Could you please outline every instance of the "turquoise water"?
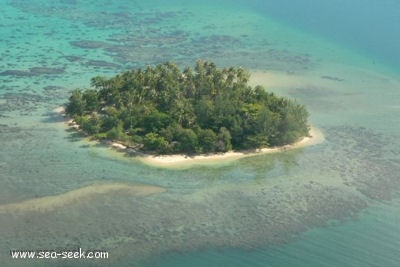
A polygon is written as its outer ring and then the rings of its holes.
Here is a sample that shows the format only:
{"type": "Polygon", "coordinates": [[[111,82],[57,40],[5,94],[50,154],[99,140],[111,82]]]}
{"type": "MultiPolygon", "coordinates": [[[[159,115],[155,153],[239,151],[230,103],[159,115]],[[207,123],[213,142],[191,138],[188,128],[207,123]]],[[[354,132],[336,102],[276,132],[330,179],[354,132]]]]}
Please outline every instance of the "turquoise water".
{"type": "Polygon", "coordinates": [[[400,259],[399,197],[400,147],[398,115],[400,110],[399,37],[397,26],[400,18],[399,4],[394,1],[331,1],[327,3],[312,0],[250,1],[83,1],[74,0],[42,1],[2,0],[0,4],[0,260],[4,266],[366,266],[397,266],[400,259]],[[87,140],[67,128],[63,117],[52,110],[65,103],[71,89],[88,87],[90,78],[96,75],[110,76],[127,69],[172,60],[182,65],[192,65],[198,58],[211,59],[219,66],[243,66],[253,71],[253,79],[278,94],[292,97],[307,105],[311,113],[311,123],[324,133],[325,141],[321,144],[282,153],[245,158],[237,161],[181,169],[151,167],[106,147],[87,140]],[[9,249],[69,249],[79,247],[83,249],[104,249],[110,252],[109,260],[11,260],[9,249]],[[139,194],[128,190],[99,192],[96,185],[112,183],[153,185],[165,188],[167,192],[150,195],[144,188],[139,194]],[[84,195],[74,190],[87,188],[84,195]]]}

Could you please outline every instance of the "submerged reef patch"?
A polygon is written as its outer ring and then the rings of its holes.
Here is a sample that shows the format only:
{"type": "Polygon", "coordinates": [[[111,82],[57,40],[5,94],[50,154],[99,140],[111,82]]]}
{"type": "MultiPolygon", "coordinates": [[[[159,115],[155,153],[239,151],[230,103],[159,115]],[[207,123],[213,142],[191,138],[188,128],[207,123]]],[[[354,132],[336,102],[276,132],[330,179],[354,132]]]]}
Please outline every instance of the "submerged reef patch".
{"type": "Polygon", "coordinates": [[[70,43],[71,45],[79,48],[90,49],[94,49],[107,47],[109,44],[105,42],[99,41],[84,40],[81,40],[77,41],[71,41],[70,43]]]}
{"type": "Polygon", "coordinates": [[[108,250],[115,255],[127,255],[136,261],[152,255],[172,251],[187,251],[209,247],[234,247],[248,249],[261,245],[282,243],[292,239],[295,234],[305,230],[307,226],[323,225],[330,219],[350,215],[361,208],[365,207],[365,203],[347,192],[342,192],[334,188],[316,184],[311,186],[294,187],[287,190],[279,187],[237,188],[212,192],[198,192],[195,196],[157,195],[144,198],[133,197],[122,192],[118,194],[104,194],[82,201],[78,205],[67,205],[56,210],[50,210],[38,216],[34,211],[20,214],[21,222],[29,218],[29,232],[32,239],[26,240],[26,236],[17,238],[6,233],[27,230],[28,224],[12,224],[12,217],[0,214],[0,221],[5,227],[0,234],[7,244],[14,246],[23,241],[25,245],[42,247],[48,245],[57,247],[62,245],[67,247],[80,246],[101,247],[108,250]],[[74,222],[74,227],[79,228],[80,232],[68,231],[69,213],[85,214],[80,221],[74,222]]]}
{"type": "Polygon", "coordinates": [[[1,72],[0,71],[0,76],[9,76],[26,77],[42,75],[50,75],[63,74],[65,70],[66,69],[60,68],[40,67],[34,67],[27,70],[8,70],[1,72]]]}
{"type": "Polygon", "coordinates": [[[333,169],[338,172],[346,184],[355,188],[364,195],[373,199],[389,200],[400,186],[400,153],[393,148],[400,146],[398,137],[387,136],[362,127],[339,126],[331,128],[327,131],[326,139],[334,145],[335,149],[325,151],[334,155],[325,157],[330,160],[321,164],[322,168],[326,168],[333,169]]]}
{"type": "Polygon", "coordinates": [[[102,60],[90,60],[85,63],[86,66],[91,66],[104,68],[117,69],[121,68],[121,65],[115,63],[109,62],[102,60]]]}

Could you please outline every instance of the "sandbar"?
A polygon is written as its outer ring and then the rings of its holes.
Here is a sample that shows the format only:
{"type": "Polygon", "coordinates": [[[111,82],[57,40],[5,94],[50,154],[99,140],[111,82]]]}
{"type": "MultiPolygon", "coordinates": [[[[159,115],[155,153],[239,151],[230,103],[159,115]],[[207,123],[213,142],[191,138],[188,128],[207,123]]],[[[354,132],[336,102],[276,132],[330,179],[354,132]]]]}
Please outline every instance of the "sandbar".
{"type": "Polygon", "coordinates": [[[58,195],[41,197],[39,198],[30,199],[20,202],[0,205],[0,213],[5,212],[22,212],[33,211],[46,212],[55,210],[63,206],[75,203],[89,198],[93,196],[108,194],[123,193],[139,197],[143,197],[164,192],[167,190],[162,187],[150,185],[145,185],[122,183],[99,183],[72,190],[58,195]]]}

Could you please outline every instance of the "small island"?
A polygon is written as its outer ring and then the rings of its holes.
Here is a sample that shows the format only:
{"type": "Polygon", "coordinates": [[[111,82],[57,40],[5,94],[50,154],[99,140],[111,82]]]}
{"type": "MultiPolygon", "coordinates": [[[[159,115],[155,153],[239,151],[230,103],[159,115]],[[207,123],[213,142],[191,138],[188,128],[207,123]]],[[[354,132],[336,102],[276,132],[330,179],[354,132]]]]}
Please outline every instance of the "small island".
{"type": "Polygon", "coordinates": [[[284,97],[279,97],[259,86],[252,87],[248,85],[250,74],[246,69],[233,67],[218,69],[213,62],[198,60],[194,68],[187,67],[182,70],[174,63],[170,62],[124,72],[111,78],[95,77],[90,80],[92,88],[84,90],[77,89],[73,91],[66,106],[65,113],[69,115],[84,133],[98,140],[110,140],[142,152],[161,155],[174,154],[196,155],[232,151],[252,150],[271,147],[279,147],[294,143],[309,135],[308,112],[303,105],[284,97]]]}

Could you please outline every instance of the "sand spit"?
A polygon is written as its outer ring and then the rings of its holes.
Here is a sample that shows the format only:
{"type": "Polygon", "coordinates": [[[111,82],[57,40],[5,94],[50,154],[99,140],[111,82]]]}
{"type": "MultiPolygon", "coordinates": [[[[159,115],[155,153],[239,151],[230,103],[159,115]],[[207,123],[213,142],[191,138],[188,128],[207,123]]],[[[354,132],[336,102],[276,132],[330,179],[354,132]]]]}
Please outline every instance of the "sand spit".
{"type": "Polygon", "coordinates": [[[49,196],[26,200],[21,202],[8,204],[0,206],[0,213],[5,212],[24,212],[28,211],[45,212],[52,211],[66,205],[76,203],[94,196],[106,194],[124,193],[127,194],[141,197],[164,192],[167,190],[165,188],[149,185],[141,185],[118,183],[104,183],[100,184],[94,184],[74,190],[59,195],[49,196]]]}

